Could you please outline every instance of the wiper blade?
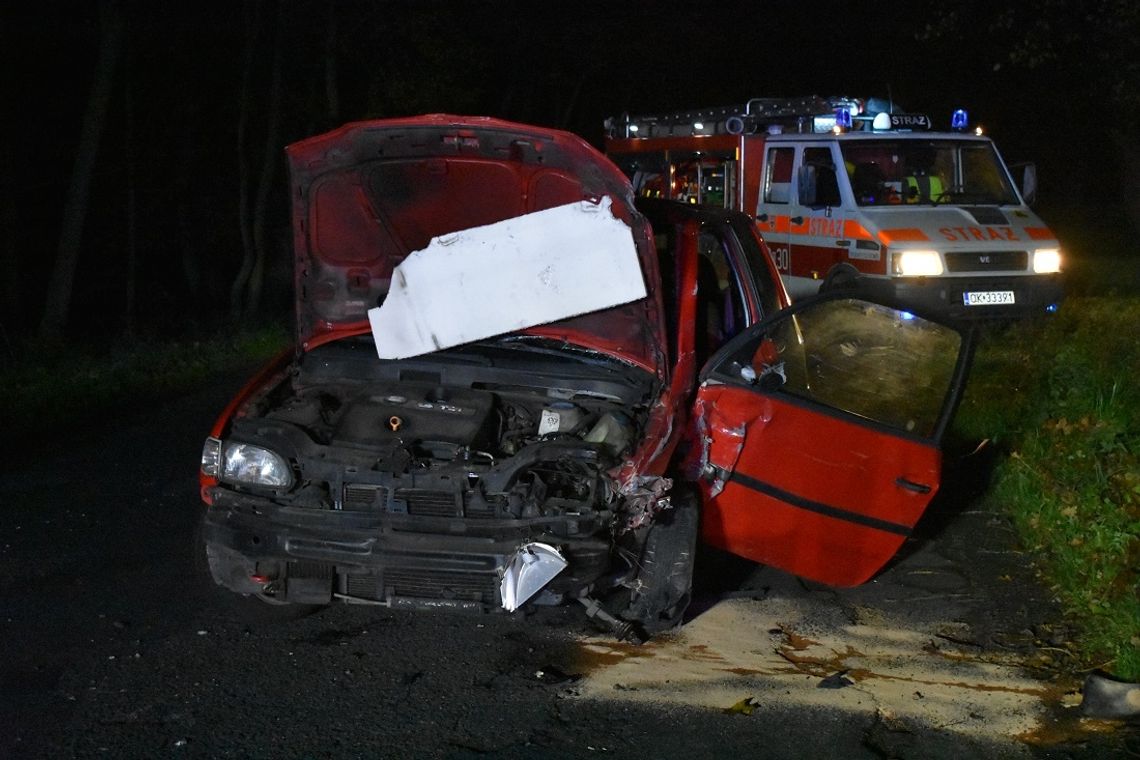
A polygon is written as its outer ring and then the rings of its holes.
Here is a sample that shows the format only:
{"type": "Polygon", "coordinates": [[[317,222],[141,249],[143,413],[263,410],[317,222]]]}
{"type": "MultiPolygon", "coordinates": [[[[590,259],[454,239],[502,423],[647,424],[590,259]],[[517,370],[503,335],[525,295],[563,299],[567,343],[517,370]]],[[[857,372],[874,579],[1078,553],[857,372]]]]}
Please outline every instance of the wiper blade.
{"type": "Polygon", "coordinates": [[[569,354],[577,361],[619,373],[625,365],[619,358],[585,347],[541,336],[509,335],[488,344],[497,348],[565,358],[569,354]]]}
{"type": "Polygon", "coordinates": [[[951,188],[930,199],[930,205],[935,206],[954,203],[960,204],[964,203],[1002,205],[1004,201],[988,193],[968,192],[959,188],[951,188]]]}

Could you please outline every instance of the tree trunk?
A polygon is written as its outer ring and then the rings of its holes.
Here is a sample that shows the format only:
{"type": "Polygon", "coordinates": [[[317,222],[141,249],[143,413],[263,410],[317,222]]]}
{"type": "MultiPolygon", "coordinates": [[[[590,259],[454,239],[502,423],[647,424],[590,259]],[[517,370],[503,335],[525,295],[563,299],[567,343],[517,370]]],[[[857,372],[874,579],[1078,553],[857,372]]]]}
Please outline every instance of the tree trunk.
{"type": "MultiPolygon", "coordinates": [[[[0,125],[0,268],[3,284],[0,290],[0,335],[10,358],[12,354],[8,336],[17,332],[24,326],[23,301],[21,290],[21,267],[17,251],[16,236],[18,232],[15,154],[14,138],[9,120],[4,120],[0,125]]],[[[15,103],[15,57],[10,30],[0,30],[0,98],[0,102],[15,103]]]]}
{"type": "Polygon", "coordinates": [[[580,72],[562,114],[559,127],[563,129],[567,129],[578,101],[580,95],[588,75],[587,70],[583,68],[580,72]]]}
{"type": "Polygon", "coordinates": [[[275,36],[265,149],[258,184],[253,220],[253,231],[255,259],[249,279],[245,313],[253,316],[259,310],[270,243],[268,225],[269,201],[276,177],[276,170],[281,154],[280,139],[281,85],[283,58],[283,12],[279,6],[275,36]]]}
{"type": "Polygon", "coordinates": [[[20,263],[16,248],[17,219],[16,196],[14,189],[14,162],[11,144],[7,135],[0,135],[0,270],[3,274],[2,308],[0,312],[0,336],[3,340],[6,350],[11,356],[10,334],[18,330],[23,322],[21,288],[20,263]]]}
{"type": "Polygon", "coordinates": [[[246,147],[246,136],[249,120],[255,50],[260,27],[260,3],[255,0],[246,2],[246,45],[244,50],[237,136],[239,194],[239,222],[242,245],[242,260],[237,274],[231,284],[230,293],[230,316],[235,322],[243,313],[243,298],[246,286],[253,268],[255,255],[250,204],[250,173],[246,147]]]}
{"type": "Polygon", "coordinates": [[[1111,130],[1112,142],[1120,159],[1122,173],[1118,191],[1122,200],[1125,213],[1131,226],[1131,232],[1135,234],[1140,233],[1140,190],[1138,190],[1134,179],[1140,171],[1140,148],[1136,145],[1133,137],[1118,130],[1111,130]]]}
{"type": "Polygon", "coordinates": [[[105,0],[100,7],[100,37],[98,58],[92,85],[88,98],[76,160],[64,207],[57,253],[49,283],[40,332],[41,337],[57,338],[61,335],[67,319],[73,292],[74,280],[89,198],[89,193],[97,152],[105,124],[112,87],[115,67],[121,45],[123,22],[117,0],[105,0]]]}
{"type": "MultiPolygon", "coordinates": [[[[134,106],[130,78],[124,79],[124,152],[126,183],[125,194],[126,258],[124,331],[129,338],[135,335],[136,322],[137,268],[137,220],[136,165],[134,134],[134,106]]],[[[131,71],[130,42],[128,37],[124,59],[127,71],[131,71]]]]}
{"type": "Polygon", "coordinates": [[[202,287],[201,283],[202,277],[201,266],[198,253],[194,245],[194,232],[190,205],[187,201],[183,200],[177,204],[176,216],[177,234],[184,281],[193,307],[192,312],[192,323],[195,327],[200,319],[201,307],[200,299],[202,287]]]}
{"type": "Polygon", "coordinates": [[[328,112],[329,127],[334,127],[339,123],[339,90],[338,86],[336,49],[337,41],[337,25],[336,0],[329,0],[328,21],[325,43],[325,59],[324,76],[325,90],[328,112]]]}

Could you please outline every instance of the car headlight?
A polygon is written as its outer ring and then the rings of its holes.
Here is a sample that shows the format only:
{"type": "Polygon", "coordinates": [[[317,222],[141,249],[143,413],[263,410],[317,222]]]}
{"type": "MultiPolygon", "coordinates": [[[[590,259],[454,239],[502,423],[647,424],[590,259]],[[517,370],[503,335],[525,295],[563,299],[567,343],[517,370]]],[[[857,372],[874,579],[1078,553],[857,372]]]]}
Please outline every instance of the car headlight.
{"type": "Polygon", "coordinates": [[[931,250],[910,250],[895,253],[893,257],[893,274],[904,276],[932,276],[941,275],[944,270],[941,257],[937,251],[931,250]]]}
{"type": "Polygon", "coordinates": [[[201,469],[202,473],[208,476],[217,478],[220,474],[221,442],[218,438],[208,437],[204,444],[201,457],[201,469]]]}
{"type": "Polygon", "coordinates": [[[1053,248],[1047,249],[1038,249],[1033,252],[1033,271],[1038,274],[1047,274],[1060,272],[1061,266],[1061,254],[1059,249],[1053,248]]]}
{"type": "MultiPolygon", "coordinates": [[[[280,488],[290,487],[293,481],[293,474],[286,460],[277,453],[265,448],[246,443],[228,442],[221,447],[221,479],[230,482],[252,485],[280,488]]],[[[205,470],[205,452],[202,464],[205,470]]]]}

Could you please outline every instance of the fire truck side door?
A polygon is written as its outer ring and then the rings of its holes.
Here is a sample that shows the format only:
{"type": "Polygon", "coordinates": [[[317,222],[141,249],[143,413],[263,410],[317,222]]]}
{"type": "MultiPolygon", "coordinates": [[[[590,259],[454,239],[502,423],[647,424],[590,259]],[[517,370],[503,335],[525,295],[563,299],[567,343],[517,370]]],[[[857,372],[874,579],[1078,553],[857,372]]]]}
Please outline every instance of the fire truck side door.
{"type": "Polygon", "coordinates": [[[786,283],[795,298],[814,293],[833,266],[846,260],[847,250],[838,243],[844,238],[844,225],[847,215],[842,189],[847,184],[842,162],[833,143],[815,143],[803,145],[796,167],[796,200],[789,226],[791,281],[786,283]]]}
{"type": "Polygon", "coordinates": [[[797,148],[793,145],[781,144],[767,146],[764,162],[760,197],[756,212],[757,227],[770,250],[778,271],[786,279],[790,272],[790,241],[789,228],[793,205],[795,155],[797,148]]]}

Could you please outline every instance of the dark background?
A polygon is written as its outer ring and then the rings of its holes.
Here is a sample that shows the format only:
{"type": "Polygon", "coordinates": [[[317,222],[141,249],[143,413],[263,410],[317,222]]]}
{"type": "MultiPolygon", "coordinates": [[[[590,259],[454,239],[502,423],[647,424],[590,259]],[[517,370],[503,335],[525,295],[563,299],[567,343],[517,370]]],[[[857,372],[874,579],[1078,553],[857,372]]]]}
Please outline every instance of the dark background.
{"type": "Polygon", "coordinates": [[[120,336],[187,337],[245,322],[287,321],[292,296],[283,146],[348,121],[435,112],[487,115],[573,130],[600,147],[605,116],[742,103],[751,97],[807,94],[888,97],[946,127],[951,110],[963,106],[995,139],[1007,162],[1036,160],[1043,188],[1039,211],[1066,236],[1091,224],[1126,237],[1136,234],[1140,65],[1140,4],[1118,0],[1041,0],[1033,8],[984,2],[649,2],[354,2],[347,0],[188,3],[105,0],[91,3],[29,2],[0,12],[0,270],[0,336],[10,350],[46,336],[74,341],[120,336]],[[59,280],[70,256],[75,261],[71,288],[59,280]]]}

